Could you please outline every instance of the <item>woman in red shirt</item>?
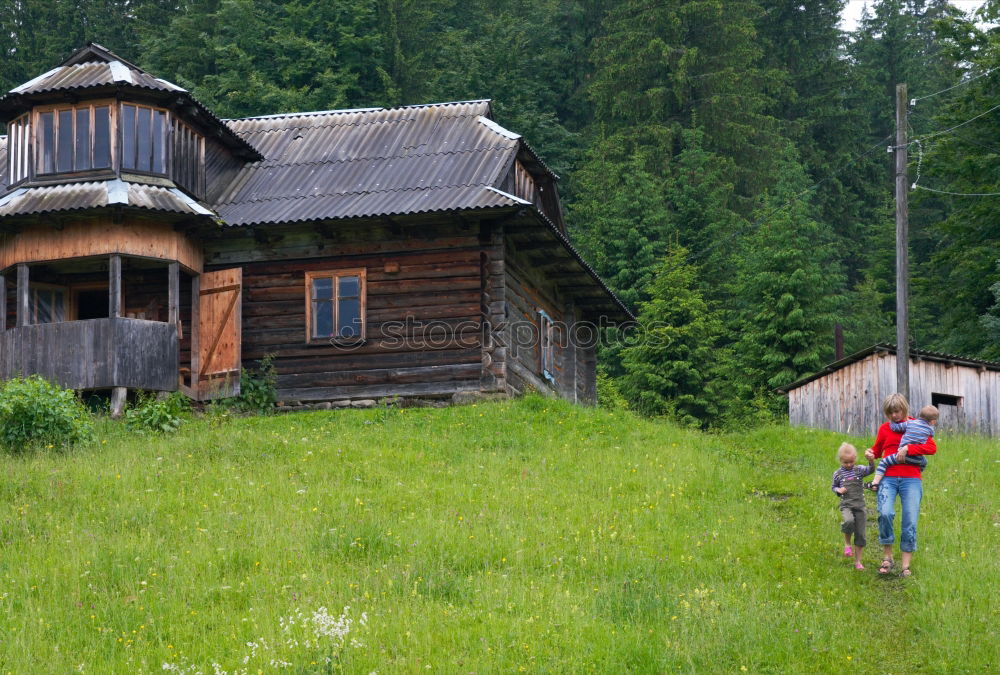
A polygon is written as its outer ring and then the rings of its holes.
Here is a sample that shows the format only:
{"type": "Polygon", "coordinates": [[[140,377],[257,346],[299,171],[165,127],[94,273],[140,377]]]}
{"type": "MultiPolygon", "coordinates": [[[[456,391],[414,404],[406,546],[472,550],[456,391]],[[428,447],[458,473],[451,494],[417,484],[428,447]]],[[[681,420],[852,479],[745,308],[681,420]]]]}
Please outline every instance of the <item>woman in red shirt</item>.
{"type": "MultiPolygon", "coordinates": [[[[879,543],[883,545],[883,560],[879,568],[879,574],[888,574],[894,566],[893,556],[895,504],[896,496],[900,497],[902,511],[900,541],[903,577],[911,576],[910,566],[913,553],[916,549],[916,530],[923,490],[920,467],[900,462],[888,469],[880,485],[877,498],[878,514],[879,543]]],[[[897,452],[902,433],[893,432],[888,422],[898,422],[908,419],[909,405],[905,397],[896,393],[889,396],[883,404],[883,410],[888,421],[880,426],[874,445],[864,453],[867,459],[874,460],[897,452]]],[[[924,444],[907,446],[907,455],[933,455],[938,450],[932,437],[924,444]]]]}

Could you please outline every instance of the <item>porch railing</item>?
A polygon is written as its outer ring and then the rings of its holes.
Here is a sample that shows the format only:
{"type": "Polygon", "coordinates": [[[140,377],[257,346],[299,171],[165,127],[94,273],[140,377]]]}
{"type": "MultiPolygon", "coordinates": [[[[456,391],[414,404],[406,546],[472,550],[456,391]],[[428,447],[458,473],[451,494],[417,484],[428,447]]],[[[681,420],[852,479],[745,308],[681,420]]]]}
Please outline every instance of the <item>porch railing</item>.
{"type": "Polygon", "coordinates": [[[16,327],[0,332],[0,379],[37,374],[64,387],[82,390],[121,387],[152,390],[175,391],[178,384],[178,340],[175,326],[170,323],[127,318],[102,318],[16,327]]]}

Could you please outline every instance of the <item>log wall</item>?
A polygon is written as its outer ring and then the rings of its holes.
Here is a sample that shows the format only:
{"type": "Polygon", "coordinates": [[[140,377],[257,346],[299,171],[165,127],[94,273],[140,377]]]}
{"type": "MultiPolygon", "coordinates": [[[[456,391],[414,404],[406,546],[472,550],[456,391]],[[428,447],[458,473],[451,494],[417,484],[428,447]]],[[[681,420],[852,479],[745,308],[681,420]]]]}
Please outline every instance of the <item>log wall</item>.
{"type": "MultiPolygon", "coordinates": [[[[789,392],[789,416],[791,425],[827,429],[856,435],[871,435],[885,421],[881,410],[884,399],[896,390],[896,355],[891,353],[876,353],[810,382],[789,392]]],[[[961,406],[937,405],[941,411],[940,429],[996,436],[1000,434],[1000,372],[928,359],[911,359],[910,370],[911,414],[915,415],[919,408],[932,402],[934,394],[959,397],[961,406]]]]}
{"type": "Polygon", "coordinates": [[[507,392],[507,364],[508,344],[504,330],[507,319],[506,314],[506,292],[504,246],[504,230],[502,224],[485,224],[481,227],[480,238],[480,278],[481,296],[480,309],[482,325],[482,366],[480,378],[480,390],[486,392],[507,392]]]}
{"type": "Polygon", "coordinates": [[[271,228],[255,234],[244,228],[205,245],[209,270],[240,265],[243,269],[243,366],[252,367],[267,354],[274,354],[280,400],[303,402],[372,398],[393,396],[438,397],[483,389],[484,363],[482,346],[484,283],[482,231],[478,224],[429,222],[418,226],[361,222],[328,227],[271,228]],[[365,268],[367,283],[366,340],[357,344],[307,343],[305,272],[365,268]]]}
{"type": "Polygon", "coordinates": [[[551,392],[574,402],[591,403],[596,401],[595,345],[580,345],[577,339],[580,314],[570,301],[561,296],[555,284],[536,271],[527,257],[518,253],[515,247],[508,245],[505,249],[504,277],[506,288],[507,324],[507,386],[509,393],[516,395],[531,389],[543,392],[551,392]],[[547,313],[557,326],[554,338],[554,383],[544,377],[542,367],[541,342],[539,335],[539,308],[547,313]]]}

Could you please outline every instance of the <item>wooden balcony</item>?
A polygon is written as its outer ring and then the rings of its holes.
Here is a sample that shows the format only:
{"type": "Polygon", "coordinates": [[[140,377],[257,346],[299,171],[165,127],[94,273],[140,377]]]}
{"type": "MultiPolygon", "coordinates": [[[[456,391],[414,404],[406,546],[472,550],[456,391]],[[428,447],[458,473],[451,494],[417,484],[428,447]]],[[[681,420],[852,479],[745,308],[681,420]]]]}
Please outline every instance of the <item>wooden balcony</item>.
{"type": "Polygon", "coordinates": [[[0,332],[0,379],[37,374],[64,387],[80,390],[103,389],[119,387],[173,392],[178,386],[178,339],[175,325],[171,323],[119,317],[39,324],[16,327],[0,332]]]}

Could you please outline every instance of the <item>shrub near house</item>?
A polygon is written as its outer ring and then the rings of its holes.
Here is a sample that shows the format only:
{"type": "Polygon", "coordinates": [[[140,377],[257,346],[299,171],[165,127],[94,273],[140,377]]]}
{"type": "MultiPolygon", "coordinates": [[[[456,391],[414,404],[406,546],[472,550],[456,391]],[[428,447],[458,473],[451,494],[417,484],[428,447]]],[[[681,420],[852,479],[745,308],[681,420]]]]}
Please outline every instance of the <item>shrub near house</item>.
{"type": "Polygon", "coordinates": [[[39,446],[65,447],[90,439],[93,434],[93,423],[89,413],[72,391],[51,384],[38,376],[32,376],[27,378],[15,378],[0,384],[0,443],[5,450],[17,452],[39,446]]]}

